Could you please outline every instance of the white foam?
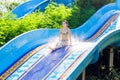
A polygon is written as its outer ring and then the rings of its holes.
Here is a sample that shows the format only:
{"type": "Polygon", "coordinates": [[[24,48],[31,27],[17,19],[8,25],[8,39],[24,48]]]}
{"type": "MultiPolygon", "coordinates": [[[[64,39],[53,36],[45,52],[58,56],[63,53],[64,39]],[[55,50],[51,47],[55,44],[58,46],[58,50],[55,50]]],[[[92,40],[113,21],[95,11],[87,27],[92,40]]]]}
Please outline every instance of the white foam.
{"type": "Polygon", "coordinates": [[[118,20],[116,26],[117,29],[120,28],[120,17],[119,15],[118,20]]]}

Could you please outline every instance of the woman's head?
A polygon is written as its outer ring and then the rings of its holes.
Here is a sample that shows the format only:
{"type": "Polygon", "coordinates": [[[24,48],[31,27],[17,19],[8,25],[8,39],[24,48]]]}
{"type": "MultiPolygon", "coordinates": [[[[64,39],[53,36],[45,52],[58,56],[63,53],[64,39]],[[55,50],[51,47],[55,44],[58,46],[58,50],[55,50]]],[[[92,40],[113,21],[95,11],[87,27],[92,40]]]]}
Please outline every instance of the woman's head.
{"type": "Polygon", "coordinates": [[[66,20],[65,19],[62,23],[63,28],[64,27],[68,27],[68,21],[66,20]]]}

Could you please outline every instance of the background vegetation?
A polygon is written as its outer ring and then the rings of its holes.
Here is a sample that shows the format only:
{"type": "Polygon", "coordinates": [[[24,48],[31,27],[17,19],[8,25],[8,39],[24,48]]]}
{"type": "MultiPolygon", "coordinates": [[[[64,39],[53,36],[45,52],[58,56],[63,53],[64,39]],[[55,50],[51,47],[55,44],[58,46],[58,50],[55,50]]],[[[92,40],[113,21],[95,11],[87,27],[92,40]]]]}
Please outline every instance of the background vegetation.
{"type": "Polygon", "coordinates": [[[15,2],[10,2],[3,0],[5,1],[1,0],[3,1],[0,1],[0,17],[2,17],[6,12],[10,12],[12,10],[21,3],[19,2],[21,1],[15,2]]]}
{"type": "Polygon", "coordinates": [[[40,28],[60,28],[61,26],[61,22],[66,19],[70,17],[71,15],[72,17],[72,8],[68,8],[63,5],[50,4],[46,9],[44,12],[41,12],[37,11],[32,13],[21,19],[15,19],[17,20],[11,19],[9,18],[13,17],[12,18],[16,16],[12,14],[7,17],[0,18],[0,46],[4,45],[7,42],[16,36],[21,34],[27,31],[40,28]]]}
{"type": "MultiPolygon", "coordinates": [[[[11,15],[6,17],[6,16],[8,13],[6,15],[2,12],[0,10],[0,17],[1,15],[0,22],[0,47],[2,46],[10,40],[15,37],[27,31],[34,30],[32,29],[47,28],[60,28],[61,26],[61,22],[66,19],[67,20],[69,21],[69,27],[71,28],[75,28],[80,26],[81,25],[92,15],[101,7],[109,3],[115,2],[112,0],[76,0],[76,2],[74,6],[70,5],[71,6],[66,7],[63,5],[58,5],[54,3],[50,4],[43,13],[38,11],[31,13],[33,14],[28,15],[25,17],[21,19],[10,19],[11,17],[15,17],[15,15],[11,14],[11,15]]],[[[100,57],[99,61],[95,64],[91,65],[87,67],[87,80],[120,80],[120,64],[119,66],[120,60],[120,48],[114,48],[115,54],[115,60],[114,65],[115,65],[112,70],[113,71],[109,71],[108,62],[109,54],[105,54],[110,52],[109,51],[110,46],[103,51],[103,55],[101,56],[100,57]]],[[[13,2],[6,6],[8,12],[10,11],[18,5],[21,3],[19,3],[13,2]]],[[[80,80],[81,75],[78,79],[79,80],[80,80]]]]}

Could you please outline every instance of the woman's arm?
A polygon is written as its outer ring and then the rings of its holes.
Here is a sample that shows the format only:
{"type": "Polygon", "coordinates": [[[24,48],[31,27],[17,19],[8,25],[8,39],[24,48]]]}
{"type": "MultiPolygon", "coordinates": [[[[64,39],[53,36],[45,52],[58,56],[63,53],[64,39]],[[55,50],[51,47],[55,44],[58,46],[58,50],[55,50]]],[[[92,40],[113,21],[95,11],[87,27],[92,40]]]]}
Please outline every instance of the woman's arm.
{"type": "Polygon", "coordinates": [[[59,41],[63,40],[62,39],[62,36],[61,31],[60,29],[59,37],[59,41]]]}
{"type": "Polygon", "coordinates": [[[59,40],[57,44],[56,43],[56,47],[59,46],[62,39],[61,29],[59,35],[59,40]]]}
{"type": "Polygon", "coordinates": [[[69,41],[68,45],[71,45],[71,31],[69,29],[68,33],[67,38],[68,36],[68,41],[69,41]]]}

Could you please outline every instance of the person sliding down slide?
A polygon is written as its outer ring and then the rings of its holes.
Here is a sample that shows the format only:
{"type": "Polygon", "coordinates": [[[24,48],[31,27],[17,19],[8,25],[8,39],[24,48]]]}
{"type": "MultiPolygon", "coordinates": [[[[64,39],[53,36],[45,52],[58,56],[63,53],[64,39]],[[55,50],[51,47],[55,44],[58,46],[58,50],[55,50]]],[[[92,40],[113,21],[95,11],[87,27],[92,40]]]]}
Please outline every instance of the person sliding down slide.
{"type": "Polygon", "coordinates": [[[72,45],[71,44],[71,32],[69,28],[68,27],[68,21],[66,20],[65,19],[62,23],[62,28],[60,30],[59,38],[59,42],[56,44],[54,48],[50,47],[48,47],[52,50],[53,50],[63,47],[72,45]]]}

